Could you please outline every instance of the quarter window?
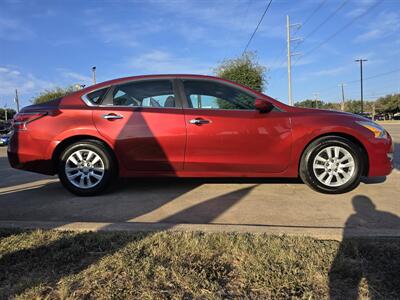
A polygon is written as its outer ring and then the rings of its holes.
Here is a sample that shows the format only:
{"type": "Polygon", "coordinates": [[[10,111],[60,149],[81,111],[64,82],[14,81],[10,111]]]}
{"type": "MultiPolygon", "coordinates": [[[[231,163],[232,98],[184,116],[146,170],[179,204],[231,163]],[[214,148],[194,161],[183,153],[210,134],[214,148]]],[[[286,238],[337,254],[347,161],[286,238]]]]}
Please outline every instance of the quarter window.
{"type": "Polygon", "coordinates": [[[109,88],[104,88],[93,92],[86,95],[86,98],[92,103],[97,105],[100,104],[104,97],[108,89],[109,88]]]}
{"type": "Polygon", "coordinates": [[[132,82],[131,83],[120,85],[116,87],[113,93],[113,105],[118,106],[149,107],[162,107],[167,108],[176,107],[176,103],[172,85],[172,82],[168,80],[148,80],[144,81],[132,82]]]}
{"type": "Polygon", "coordinates": [[[199,80],[186,80],[183,82],[186,95],[189,103],[189,107],[201,109],[224,109],[243,110],[254,109],[255,98],[241,91],[224,84],[209,81],[199,80]]]}

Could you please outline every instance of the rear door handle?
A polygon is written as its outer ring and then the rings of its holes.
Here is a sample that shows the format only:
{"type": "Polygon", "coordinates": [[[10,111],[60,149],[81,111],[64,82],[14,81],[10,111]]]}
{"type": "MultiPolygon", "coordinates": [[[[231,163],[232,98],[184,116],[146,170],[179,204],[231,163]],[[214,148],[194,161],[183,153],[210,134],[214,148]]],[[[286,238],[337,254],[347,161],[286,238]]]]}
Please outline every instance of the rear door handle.
{"type": "Polygon", "coordinates": [[[198,118],[194,119],[193,119],[188,122],[191,124],[197,125],[208,124],[212,122],[209,120],[198,118]]]}
{"type": "Polygon", "coordinates": [[[106,114],[102,116],[103,118],[107,120],[121,119],[124,117],[121,115],[110,113],[111,114],[106,114]]]}

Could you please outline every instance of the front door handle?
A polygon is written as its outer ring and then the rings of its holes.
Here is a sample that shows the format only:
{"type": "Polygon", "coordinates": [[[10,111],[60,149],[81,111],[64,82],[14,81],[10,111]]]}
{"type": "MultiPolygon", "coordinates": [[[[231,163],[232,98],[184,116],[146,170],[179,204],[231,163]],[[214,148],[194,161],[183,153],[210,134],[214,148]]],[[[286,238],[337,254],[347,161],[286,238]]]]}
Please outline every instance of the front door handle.
{"type": "Polygon", "coordinates": [[[106,114],[102,116],[103,118],[107,120],[121,119],[124,117],[121,115],[111,113],[107,114],[106,114]]]}
{"type": "Polygon", "coordinates": [[[209,120],[198,118],[194,119],[193,119],[189,121],[190,124],[199,125],[208,124],[212,122],[209,120]]]}

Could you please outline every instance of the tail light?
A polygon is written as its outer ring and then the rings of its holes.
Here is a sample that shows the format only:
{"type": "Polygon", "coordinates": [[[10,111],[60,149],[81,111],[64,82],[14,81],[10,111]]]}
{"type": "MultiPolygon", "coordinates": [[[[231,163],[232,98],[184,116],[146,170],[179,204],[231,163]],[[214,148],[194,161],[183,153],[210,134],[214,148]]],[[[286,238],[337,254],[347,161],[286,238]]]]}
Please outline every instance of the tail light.
{"type": "Polygon", "coordinates": [[[31,112],[27,113],[19,113],[14,117],[13,121],[13,125],[15,130],[27,130],[26,125],[48,114],[47,112],[31,112]]]}

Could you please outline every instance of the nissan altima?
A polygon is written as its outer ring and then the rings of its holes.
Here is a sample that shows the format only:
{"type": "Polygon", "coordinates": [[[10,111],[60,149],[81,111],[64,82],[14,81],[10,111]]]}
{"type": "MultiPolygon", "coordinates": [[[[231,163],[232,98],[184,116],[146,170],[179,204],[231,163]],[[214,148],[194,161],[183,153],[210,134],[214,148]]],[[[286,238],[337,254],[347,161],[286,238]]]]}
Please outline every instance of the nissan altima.
{"type": "Polygon", "coordinates": [[[300,178],[314,190],[325,193],[343,193],[356,188],[362,177],[385,176],[392,171],[391,159],[393,155],[392,140],[387,131],[379,125],[361,116],[335,111],[308,109],[288,106],[268,96],[227,80],[210,76],[190,75],[153,75],[117,79],[97,84],[43,104],[26,106],[14,118],[13,131],[8,148],[8,157],[11,167],[51,175],[58,174],[62,184],[73,193],[85,196],[101,193],[118,177],[271,177],[300,178]]]}

